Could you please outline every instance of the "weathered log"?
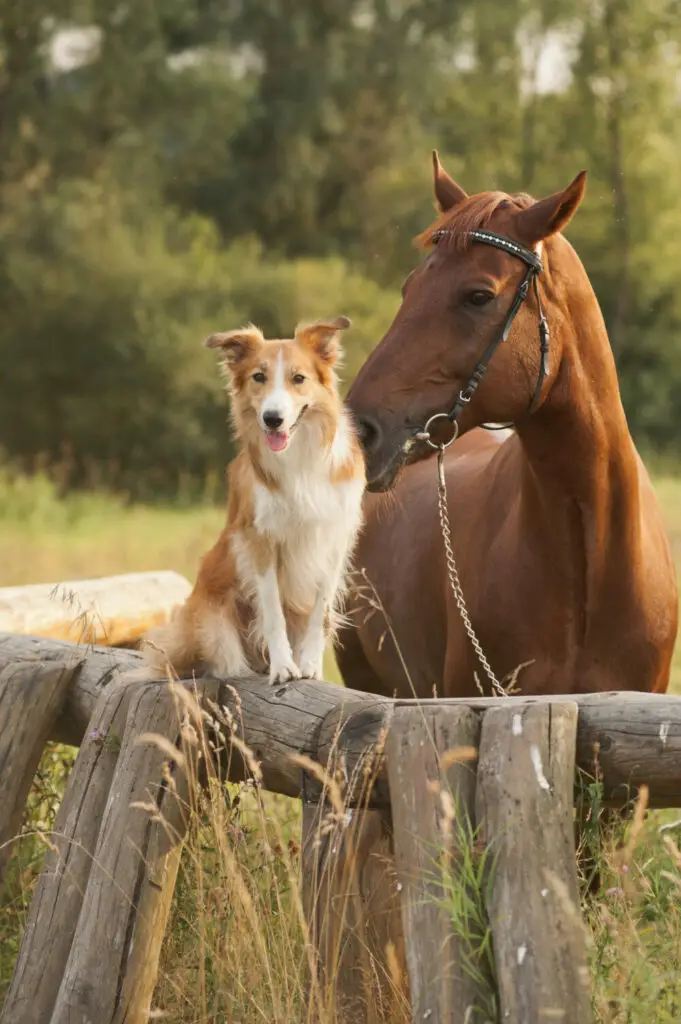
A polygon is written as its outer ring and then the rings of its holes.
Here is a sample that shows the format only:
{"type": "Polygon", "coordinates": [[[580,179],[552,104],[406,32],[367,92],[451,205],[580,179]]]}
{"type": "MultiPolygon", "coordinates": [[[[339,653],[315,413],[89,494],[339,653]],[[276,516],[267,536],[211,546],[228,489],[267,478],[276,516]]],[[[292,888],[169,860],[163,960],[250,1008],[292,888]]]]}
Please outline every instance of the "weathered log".
{"type": "Polygon", "coordinates": [[[55,662],[36,667],[22,663],[7,666],[0,674],[0,773],[2,797],[0,801],[0,880],[10,853],[11,841],[18,833],[28,794],[45,745],[53,729],[54,722],[63,705],[75,667],[73,661],[69,666],[55,662]]]}
{"type": "Polygon", "coordinates": [[[312,985],[309,1005],[318,1012],[311,1019],[334,1019],[340,1024],[380,1024],[388,1020],[396,1024],[405,1024],[409,1018],[404,989],[406,978],[398,889],[391,846],[390,816],[387,811],[361,809],[334,815],[333,805],[304,803],[303,808],[301,879],[303,907],[317,961],[317,976],[312,985]]]}
{"type": "MultiPolygon", "coordinates": [[[[291,752],[303,753],[324,764],[331,749],[342,750],[349,775],[358,770],[371,747],[382,742],[395,708],[411,706],[417,702],[394,701],[321,682],[302,680],[284,686],[270,687],[265,679],[256,677],[220,688],[220,699],[243,724],[243,739],[260,757],[267,785],[275,791],[296,796],[300,791],[300,769],[288,759],[291,752]]],[[[439,700],[433,703],[439,708],[464,705],[479,711],[502,705],[506,707],[566,699],[578,704],[577,766],[588,773],[600,772],[606,800],[620,805],[628,800],[643,782],[650,788],[650,807],[681,807],[681,696],[626,692],[587,695],[439,700]]],[[[77,744],[81,740],[100,693],[122,671],[140,664],[138,653],[35,638],[0,634],[0,671],[10,662],[30,659],[40,661],[78,659],[80,663],[69,690],[68,698],[51,738],[77,744]]],[[[379,765],[371,799],[374,806],[388,806],[388,789],[385,768],[379,765]]],[[[421,707],[430,707],[430,701],[422,701],[421,707]]]]}
{"type": "Polygon", "coordinates": [[[30,907],[18,960],[0,1020],[0,1024],[28,1024],[35,1021],[50,1021],[59,985],[68,959],[91,869],[104,812],[121,746],[132,688],[110,687],[101,697],[69,778],[67,792],[59,810],[48,850],[30,907]]]}
{"type": "Polygon", "coordinates": [[[80,745],[101,694],[122,672],[141,665],[141,655],[133,651],[119,650],[50,639],[6,633],[0,633],[0,673],[8,665],[17,662],[25,662],[35,665],[36,670],[42,665],[58,662],[74,669],[66,700],[48,739],[76,746],[80,745]]]}
{"type": "MultiPolygon", "coordinates": [[[[243,741],[258,753],[267,781],[279,792],[296,796],[300,791],[300,771],[287,757],[292,752],[301,752],[326,765],[332,752],[342,753],[347,777],[363,776],[362,767],[374,748],[383,744],[395,710],[404,706],[469,707],[478,712],[503,705],[506,709],[531,703],[545,704],[568,699],[579,707],[577,742],[577,765],[583,772],[599,775],[604,786],[604,800],[621,806],[634,796],[642,782],[649,787],[650,807],[681,807],[681,696],[623,692],[571,696],[488,698],[415,702],[390,700],[319,682],[302,680],[272,689],[263,678],[237,682],[234,692],[223,685],[220,700],[244,721],[243,741]],[[268,776],[270,767],[277,770],[268,776]]],[[[385,766],[378,762],[371,798],[372,807],[389,806],[389,796],[385,766]]],[[[349,794],[349,802],[363,802],[366,797],[349,794]]]]}
{"type": "MultiPolygon", "coordinates": [[[[390,701],[320,681],[297,680],[285,685],[271,687],[264,677],[254,677],[231,685],[221,684],[220,703],[228,708],[236,723],[239,736],[261,764],[265,787],[290,796],[299,796],[301,791],[301,770],[292,757],[301,754],[325,766],[331,764],[337,755],[343,762],[344,774],[353,785],[348,803],[364,802],[367,787],[362,769],[371,759],[372,751],[385,735],[383,727],[393,709],[390,701]]],[[[311,792],[318,790],[312,778],[311,792]]]]}
{"type": "Polygon", "coordinates": [[[168,785],[168,744],[177,744],[184,709],[166,683],[135,685],[129,699],[126,726],[71,949],[54,1006],[51,1024],[119,1024],[140,1024],[147,1021],[164,930],[178,868],[181,842],[186,826],[182,766],[176,758],[174,785],[168,785]],[[153,733],[166,741],[160,744],[148,738],[153,733]]]}
{"type": "Polygon", "coordinates": [[[479,953],[485,932],[468,908],[479,897],[470,868],[475,862],[475,771],[480,733],[480,717],[466,706],[422,709],[401,707],[395,714],[386,745],[397,871],[402,888],[402,915],[414,1021],[428,1020],[433,1024],[479,1024],[492,1018],[494,988],[486,963],[479,953]]]}
{"type": "Polygon", "coordinates": [[[191,585],[184,577],[172,570],[121,575],[53,584],[40,584],[0,588],[0,630],[17,633],[79,642],[105,644],[110,646],[130,643],[152,626],[167,621],[174,607],[183,602],[191,591],[191,585]]]}
{"type": "Polygon", "coordinates": [[[501,1020],[520,1021],[560,1020],[564,1024],[587,1024],[592,1019],[584,926],[581,922],[574,842],[573,795],[577,714],[575,702],[492,708],[483,717],[479,755],[476,803],[478,824],[491,858],[487,905],[492,932],[501,1020]]]}

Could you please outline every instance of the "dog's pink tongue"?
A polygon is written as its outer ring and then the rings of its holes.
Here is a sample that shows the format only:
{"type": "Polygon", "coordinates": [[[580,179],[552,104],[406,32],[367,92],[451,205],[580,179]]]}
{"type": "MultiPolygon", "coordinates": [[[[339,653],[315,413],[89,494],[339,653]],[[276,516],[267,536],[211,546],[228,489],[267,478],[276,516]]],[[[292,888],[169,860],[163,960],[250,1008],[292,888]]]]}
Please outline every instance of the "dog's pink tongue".
{"type": "Polygon", "coordinates": [[[265,437],[268,445],[273,452],[280,452],[286,448],[288,441],[288,432],[274,430],[265,432],[265,437]]]}

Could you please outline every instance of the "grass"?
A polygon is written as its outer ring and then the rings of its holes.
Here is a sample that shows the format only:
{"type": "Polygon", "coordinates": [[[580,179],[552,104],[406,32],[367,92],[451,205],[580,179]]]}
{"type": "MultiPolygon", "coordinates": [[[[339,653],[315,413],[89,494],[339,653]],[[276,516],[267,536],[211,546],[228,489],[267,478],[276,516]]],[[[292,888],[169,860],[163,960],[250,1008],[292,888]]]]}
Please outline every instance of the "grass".
{"type": "Polygon", "coordinates": [[[111,496],[98,493],[72,494],[64,501],[59,500],[56,487],[48,477],[41,475],[31,478],[3,474],[0,469],[0,586],[62,581],[148,570],[174,569],[193,580],[201,557],[214,542],[224,522],[224,510],[209,503],[188,508],[126,505],[111,496]]]}
{"type": "MultiPolygon", "coordinates": [[[[182,861],[154,1006],[173,1024],[270,1021],[303,1024],[311,1020],[309,955],[300,903],[300,803],[239,786],[208,793],[192,824],[182,861]]],[[[583,903],[592,938],[590,951],[595,1018],[604,1024],[663,1024],[681,1019],[681,822],[673,812],[641,813],[637,819],[609,835],[600,854],[601,884],[598,892],[583,903]]],[[[223,522],[223,511],[208,502],[190,508],[127,506],[106,495],[85,494],[61,500],[48,477],[18,478],[0,472],[0,585],[58,581],[141,570],[174,569],[193,579],[200,557],[214,540],[223,522]]],[[[10,977],[44,848],[40,837],[25,835],[15,843],[0,906],[0,1000],[10,977]]],[[[50,832],[73,754],[68,748],[48,747],[37,776],[25,824],[35,832],[50,832]]],[[[681,576],[681,478],[668,473],[657,475],[656,485],[681,576]]],[[[463,891],[456,879],[443,880],[442,899],[455,923],[476,910],[475,883],[482,873],[472,854],[463,891]]],[[[313,997],[321,1024],[334,1024],[332,1000],[327,990],[313,997]]],[[[672,689],[681,693],[681,644],[673,665],[672,689]]],[[[392,987],[400,971],[393,961],[392,987]]],[[[393,1010],[392,1021],[403,1011],[393,1010]]]]}

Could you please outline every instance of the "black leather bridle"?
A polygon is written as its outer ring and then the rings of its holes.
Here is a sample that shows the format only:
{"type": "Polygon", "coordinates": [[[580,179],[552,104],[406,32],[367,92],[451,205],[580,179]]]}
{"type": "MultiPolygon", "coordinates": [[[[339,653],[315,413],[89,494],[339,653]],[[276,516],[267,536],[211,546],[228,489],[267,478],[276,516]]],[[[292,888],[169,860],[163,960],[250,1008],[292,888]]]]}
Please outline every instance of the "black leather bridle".
{"type": "MultiPolygon", "coordinates": [[[[533,412],[537,405],[545,379],[549,374],[549,326],[542,307],[537,281],[538,275],[543,271],[543,264],[538,254],[507,238],[485,230],[474,230],[467,234],[472,240],[492,246],[522,260],[527,265],[527,271],[517,290],[501,331],[492,340],[478,361],[466,385],[460,392],[450,412],[436,414],[430,417],[417,439],[426,441],[434,448],[444,447],[431,439],[429,427],[438,420],[447,419],[454,428],[453,436],[446,442],[445,447],[452,443],[459,434],[458,419],[463,409],[469,404],[486,373],[491,359],[500,344],[506,340],[519,310],[533,287],[537,303],[539,318],[540,365],[537,382],[529,411],[533,412]]],[[[444,228],[434,232],[432,240],[434,245],[449,232],[444,228]]]]}

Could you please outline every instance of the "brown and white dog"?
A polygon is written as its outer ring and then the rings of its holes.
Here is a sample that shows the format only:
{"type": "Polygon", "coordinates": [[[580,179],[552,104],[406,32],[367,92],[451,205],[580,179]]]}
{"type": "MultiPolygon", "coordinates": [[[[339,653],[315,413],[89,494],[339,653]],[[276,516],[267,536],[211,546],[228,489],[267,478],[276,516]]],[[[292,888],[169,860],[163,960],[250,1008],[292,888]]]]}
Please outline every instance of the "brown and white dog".
{"type": "Polygon", "coordinates": [[[204,557],[193,592],[168,625],[152,630],[143,645],[147,659],[156,670],[169,663],[179,675],[203,666],[219,677],[236,678],[268,669],[271,683],[302,677],[321,677],[326,633],[343,586],[351,552],[361,524],[361,503],[365,483],[363,458],[354,428],[339,396],[335,367],[341,353],[338,333],[351,324],[345,317],[298,326],[293,340],[267,340],[255,326],[209,336],[204,345],[219,351],[231,392],[233,425],[240,449],[228,469],[227,523],[214,548],[204,557]]]}

